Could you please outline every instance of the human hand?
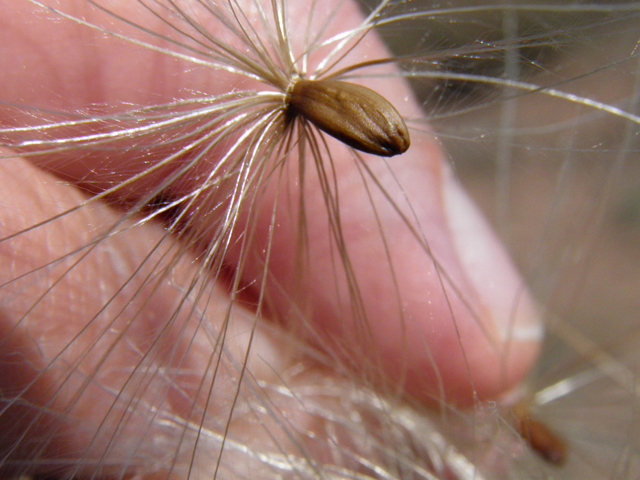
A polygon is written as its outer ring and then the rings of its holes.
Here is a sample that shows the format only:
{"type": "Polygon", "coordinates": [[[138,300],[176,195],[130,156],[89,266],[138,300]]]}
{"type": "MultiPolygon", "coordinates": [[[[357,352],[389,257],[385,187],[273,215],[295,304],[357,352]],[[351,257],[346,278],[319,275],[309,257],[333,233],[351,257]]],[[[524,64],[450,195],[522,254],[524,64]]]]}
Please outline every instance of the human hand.
{"type": "MultiPolygon", "coordinates": [[[[305,454],[322,459],[331,443],[310,439],[329,435],[305,402],[313,402],[322,412],[349,411],[340,393],[361,384],[385,398],[407,398],[426,404],[471,405],[475,399],[492,399],[517,385],[535,357],[542,331],[531,302],[499,244],[448,171],[440,145],[422,125],[411,121],[413,146],[405,155],[388,160],[362,154],[362,164],[348,147],[328,138],[328,152],[320,155],[330,183],[320,182],[312,156],[305,157],[306,183],[301,192],[298,151],[289,154],[281,170],[271,158],[260,158],[268,168],[258,187],[247,188],[241,202],[234,204],[241,171],[228,168],[225,188],[216,191],[218,175],[208,178],[247,127],[238,130],[168,185],[162,185],[198,152],[197,148],[173,162],[161,163],[187,141],[171,143],[173,133],[155,132],[156,148],[147,147],[133,134],[96,147],[83,144],[22,159],[3,160],[3,291],[3,349],[5,410],[0,420],[8,433],[2,446],[18,446],[13,466],[18,469],[34,456],[44,471],[88,473],[96,469],[139,474],[144,459],[153,459],[155,473],[185,475],[190,465],[210,474],[223,447],[225,462],[238,454],[235,445],[250,445],[255,451],[304,450],[305,454]],[[152,198],[155,209],[141,208],[152,198]]],[[[137,121],[116,116],[124,110],[207,94],[213,96],[265,86],[241,76],[212,69],[113,37],[24,2],[16,2],[15,14],[4,20],[5,56],[20,67],[3,73],[5,100],[39,107],[45,121],[45,109],[67,111],[108,109],[108,120],[59,129],[67,138],[132,127],[137,121]]],[[[396,78],[380,78],[367,83],[390,100],[407,119],[422,118],[408,88],[396,78]]],[[[137,2],[109,5],[112,10],[167,36],[176,33],[137,2]]],[[[68,4],[74,15],[137,38],[146,36],[87,4],[68,4]]],[[[343,4],[325,36],[358,26],[361,20],[354,5],[343,4]]],[[[343,63],[385,56],[383,48],[370,34],[343,63]]],[[[13,113],[2,118],[6,125],[33,124],[33,119],[13,113]]],[[[208,15],[205,27],[223,39],[225,28],[208,15]]],[[[290,22],[294,40],[303,39],[305,23],[290,22]]],[[[310,18],[314,25],[324,25],[322,14],[310,18]]],[[[171,45],[155,36],[163,49],[171,45]]]]}

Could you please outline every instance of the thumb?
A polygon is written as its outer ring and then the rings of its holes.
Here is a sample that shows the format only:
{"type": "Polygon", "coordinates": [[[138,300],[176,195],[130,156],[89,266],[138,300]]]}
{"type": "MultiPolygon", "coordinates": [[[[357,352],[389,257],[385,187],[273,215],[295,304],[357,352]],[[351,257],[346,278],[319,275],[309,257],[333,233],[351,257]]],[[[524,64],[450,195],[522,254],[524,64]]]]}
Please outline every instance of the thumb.
{"type": "MultiPolygon", "coordinates": [[[[270,137],[244,136],[249,130],[245,122],[223,141],[212,139],[199,163],[181,171],[199,151],[193,147],[175,161],[167,161],[194,138],[180,130],[156,129],[152,138],[130,149],[131,136],[121,135],[107,148],[91,148],[70,162],[63,152],[47,157],[46,167],[96,193],[117,186],[113,193],[120,201],[147,199],[157,195],[187,199],[190,237],[202,251],[224,253],[212,270],[231,267],[239,286],[253,292],[258,302],[266,301],[271,315],[355,370],[419,399],[468,404],[476,398],[492,398],[513,386],[525,375],[535,357],[541,336],[540,322],[519,277],[493,233],[449,173],[443,152],[432,132],[423,128],[411,128],[412,146],[406,154],[389,160],[359,153],[322,134],[297,131],[307,144],[282,141],[280,149],[272,148],[259,169],[262,180],[256,190],[242,187],[254,170],[242,170],[242,159],[259,159],[251,141],[270,142],[270,137]],[[240,161],[205,188],[201,188],[231,152],[240,161]],[[176,181],[166,186],[173,174],[176,181]]],[[[222,12],[189,12],[189,19],[199,21],[212,38],[179,46],[168,41],[179,34],[139,3],[115,2],[110,11],[139,25],[124,24],[103,11],[83,3],[63,2],[63,10],[96,25],[153,43],[156,50],[136,45],[73,21],[52,23],[40,7],[17,1],[17,14],[4,19],[5,54],[22,62],[24,68],[5,69],[2,80],[7,101],[63,110],[94,109],[116,104],[119,110],[106,120],[59,130],[61,136],[131,128],[116,117],[128,105],[154,105],[190,97],[223,95],[240,90],[273,91],[254,78],[166,54],[162,49],[181,50],[208,64],[225,64],[215,41],[228,38],[229,23],[245,17],[257,30],[238,29],[225,46],[238,53],[262,52],[254,39],[267,37],[269,27],[256,16],[239,17],[222,12]],[[19,22],[23,17],[43,21],[42,29],[29,28],[38,35],[26,41],[19,22]],[[149,38],[139,26],[157,34],[149,38]],[[40,15],[29,15],[25,10],[38,10],[40,15]],[[208,58],[206,47],[216,54],[208,58]]],[[[289,5],[289,18],[309,18],[311,23],[289,21],[292,58],[299,58],[298,44],[312,31],[322,33],[322,39],[361,25],[362,17],[354,4],[334,0],[310,16],[301,4],[289,5]]],[[[406,119],[420,119],[422,115],[406,85],[388,75],[366,83],[392,102],[406,119]]],[[[342,60],[342,65],[387,56],[383,46],[369,35],[342,60]]],[[[13,114],[2,121],[24,124],[26,117],[13,114]]],[[[323,49],[315,50],[313,65],[322,65],[323,49]]],[[[214,130],[231,116],[210,124],[214,130]]],[[[195,31],[190,39],[202,39],[195,31]]]]}

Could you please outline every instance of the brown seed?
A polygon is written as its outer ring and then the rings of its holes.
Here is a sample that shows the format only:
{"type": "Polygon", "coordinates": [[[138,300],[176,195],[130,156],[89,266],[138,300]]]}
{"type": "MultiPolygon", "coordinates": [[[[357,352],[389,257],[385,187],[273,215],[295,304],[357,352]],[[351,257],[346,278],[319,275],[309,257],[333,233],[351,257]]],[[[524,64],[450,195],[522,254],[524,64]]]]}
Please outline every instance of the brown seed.
{"type": "Polygon", "coordinates": [[[409,132],[402,118],[395,108],[383,97],[369,88],[341,81],[329,80],[310,80],[298,79],[289,92],[288,103],[292,113],[301,115],[323,131],[355,149],[381,156],[392,156],[403,153],[410,147],[409,132]]]}
{"type": "Polygon", "coordinates": [[[524,406],[518,406],[513,408],[514,420],[514,427],[519,434],[529,445],[532,449],[548,462],[556,465],[560,465],[564,463],[567,455],[566,446],[563,441],[542,422],[534,418],[524,406]]]}

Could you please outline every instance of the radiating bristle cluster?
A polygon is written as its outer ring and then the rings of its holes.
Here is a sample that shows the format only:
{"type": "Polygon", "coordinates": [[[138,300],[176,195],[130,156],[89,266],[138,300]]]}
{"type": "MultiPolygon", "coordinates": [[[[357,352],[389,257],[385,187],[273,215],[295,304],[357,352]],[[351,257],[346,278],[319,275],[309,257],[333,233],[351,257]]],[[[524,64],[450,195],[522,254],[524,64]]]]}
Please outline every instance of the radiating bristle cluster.
{"type": "Polygon", "coordinates": [[[639,2],[428,2],[381,0],[357,7],[345,0],[8,0],[0,25],[0,56],[6,60],[0,78],[0,257],[0,478],[403,480],[569,478],[640,478],[638,359],[636,265],[639,185],[635,158],[638,128],[637,61],[639,2]],[[513,300],[492,276],[501,267],[480,229],[446,163],[441,144],[451,144],[456,170],[499,179],[486,198],[489,212],[498,204],[497,225],[505,218],[520,265],[528,265],[539,303],[597,324],[596,334],[583,334],[565,318],[550,323],[549,336],[570,352],[564,365],[555,355],[526,407],[499,394],[482,396],[484,372],[511,383],[511,355],[542,328],[519,328],[518,319],[529,298],[518,275],[513,300]],[[630,335],[612,341],[608,315],[620,298],[629,300],[618,321],[630,335]],[[405,47],[390,55],[377,39],[378,30],[405,47]],[[614,252],[627,252],[618,269],[597,270],[614,252]],[[585,298],[606,305],[591,316],[575,306],[585,298]],[[8,89],[2,82],[22,71],[25,77],[8,89]],[[484,86],[476,98],[460,94],[472,86],[484,86]],[[455,368],[465,373],[458,384],[449,383],[455,368]],[[624,235],[608,236],[623,223],[629,227],[624,235]],[[601,51],[589,41],[591,36],[605,39],[601,51]],[[12,56],[14,45],[25,43],[25,54],[12,56]],[[562,53],[572,55],[568,64],[554,63],[562,53]],[[455,36],[466,29],[473,32],[463,43],[455,36]],[[485,355],[495,360],[488,368],[477,360],[485,355]],[[491,268],[479,273],[471,267],[485,263],[491,268]],[[325,133],[358,152],[329,141],[325,133]],[[46,69],[62,58],[60,71],[46,69]],[[133,97],[112,95],[120,87],[133,97]],[[139,85],[135,76],[151,72],[139,85]],[[602,282],[585,290],[595,276],[602,282]]]}

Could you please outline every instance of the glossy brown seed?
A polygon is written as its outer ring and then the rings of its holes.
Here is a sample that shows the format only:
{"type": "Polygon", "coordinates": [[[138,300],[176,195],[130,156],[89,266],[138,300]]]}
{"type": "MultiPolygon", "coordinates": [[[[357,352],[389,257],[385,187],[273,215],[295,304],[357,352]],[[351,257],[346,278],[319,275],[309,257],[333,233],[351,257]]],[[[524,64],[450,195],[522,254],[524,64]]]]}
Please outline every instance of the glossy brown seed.
{"type": "Polygon", "coordinates": [[[410,147],[410,139],[407,127],[399,113],[386,99],[369,88],[341,81],[329,80],[310,80],[298,79],[289,93],[288,102],[292,115],[301,115],[320,129],[350,146],[364,152],[387,157],[403,153],[410,147]]]}
{"type": "Polygon", "coordinates": [[[567,454],[566,444],[543,423],[532,416],[524,406],[514,407],[514,427],[519,434],[529,445],[532,449],[548,462],[559,466],[565,462],[567,454]]]}

